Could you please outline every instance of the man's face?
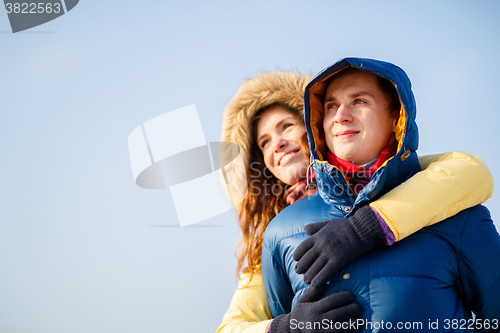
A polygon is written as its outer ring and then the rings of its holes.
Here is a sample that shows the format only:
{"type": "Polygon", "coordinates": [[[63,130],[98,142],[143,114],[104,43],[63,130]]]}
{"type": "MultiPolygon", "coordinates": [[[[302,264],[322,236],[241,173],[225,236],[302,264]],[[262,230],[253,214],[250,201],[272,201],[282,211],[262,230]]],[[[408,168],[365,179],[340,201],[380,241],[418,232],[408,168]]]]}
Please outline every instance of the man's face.
{"type": "Polygon", "coordinates": [[[332,80],[326,90],[324,105],[325,115],[323,124],[327,146],[332,153],[342,159],[358,165],[363,165],[377,158],[383,149],[393,141],[397,120],[391,116],[385,96],[378,86],[376,75],[361,71],[332,80]]]}

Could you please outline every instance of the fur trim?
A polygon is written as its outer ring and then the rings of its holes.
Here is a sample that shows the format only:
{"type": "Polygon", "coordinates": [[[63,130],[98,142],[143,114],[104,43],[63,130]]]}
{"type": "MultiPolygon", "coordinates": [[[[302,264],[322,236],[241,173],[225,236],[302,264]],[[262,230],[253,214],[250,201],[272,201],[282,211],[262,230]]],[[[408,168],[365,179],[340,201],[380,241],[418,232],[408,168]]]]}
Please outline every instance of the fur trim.
{"type": "Polygon", "coordinates": [[[234,153],[227,150],[221,152],[221,165],[224,165],[230,193],[234,203],[239,203],[245,196],[247,189],[246,171],[249,167],[249,159],[251,144],[251,120],[256,113],[263,108],[276,103],[283,104],[299,111],[303,116],[303,100],[305,89],[312,77],[295,72],[278,71],[271,73],[260,73],[257,77],[245,80],[237,92],[230,100],[224,109],[221,141],[234,143],[239,146],[241,154],[233,161],[234,153]]]}

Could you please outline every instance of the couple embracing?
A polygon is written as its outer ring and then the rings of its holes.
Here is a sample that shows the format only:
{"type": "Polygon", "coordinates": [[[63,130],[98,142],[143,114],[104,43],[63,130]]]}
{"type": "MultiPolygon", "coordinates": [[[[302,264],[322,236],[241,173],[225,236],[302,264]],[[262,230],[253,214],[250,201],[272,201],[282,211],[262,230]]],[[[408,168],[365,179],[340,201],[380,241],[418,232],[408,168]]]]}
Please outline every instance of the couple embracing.
{"type": "Polygon", "coordinates": [[[243,236],[237,267],[240,283],[217,332],[376,332],[400,328],[397,324],[416,323],[412,330],[445,332],[454,331],[499,331],[500,312],[500,238],[485,207],[479,205],[491,196],[493,185],[491,175],[480,159],[470,154],[458,152],[429,156],[417,156],[418,130],[415,122],[416,106],[409,79],[403,70],[390,63],[370,59],[346,58],[325,69],[313,79],[295,72],[264,73],[245,82],[225,108],[222,141],[238,143],[243,157],[237,167],[227,171],[232,192],[248,187],[245,198],[237,208],[243,236]],[[431,329],[430,322],[439,324],[431,329]],[[455,322],[467,323],[460,327],[455,322]]]}

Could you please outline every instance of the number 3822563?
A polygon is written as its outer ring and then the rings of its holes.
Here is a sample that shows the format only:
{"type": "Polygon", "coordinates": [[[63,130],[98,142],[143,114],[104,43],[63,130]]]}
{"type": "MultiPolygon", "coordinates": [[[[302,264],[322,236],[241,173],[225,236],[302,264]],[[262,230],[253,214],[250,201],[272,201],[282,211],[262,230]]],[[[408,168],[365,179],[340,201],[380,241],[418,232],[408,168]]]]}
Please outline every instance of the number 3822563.
{"type": "Polygon", "coordinates": [[[480,329],[484,329],[488,330],[490,329],[497,330],[499,327],[499,319],[493,319],[492,320],[486,319],[476,319],[477,320],[469,319],[471,320],[461,319],[462,320],[454,319],[453,320],[447,319],[444,320],[444,329],[475,329],[479,330],[480,329]]]}
{"type": "Polygon", "coordinates": [[[29,14],[56,13],[57,14],[61,12],[61,3],[52,3],[47,3],[5,3],[7,13],[9,14],[13,13],[17,14],[20,13],[25,14],[29,14]]]}

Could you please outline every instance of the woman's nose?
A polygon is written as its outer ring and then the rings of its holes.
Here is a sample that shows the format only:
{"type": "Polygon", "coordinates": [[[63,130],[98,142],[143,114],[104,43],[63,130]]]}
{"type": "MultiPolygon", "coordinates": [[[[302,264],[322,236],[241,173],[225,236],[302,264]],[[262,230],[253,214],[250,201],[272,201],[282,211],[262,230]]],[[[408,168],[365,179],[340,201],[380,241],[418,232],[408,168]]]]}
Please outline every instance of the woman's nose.
{"type": "Polygon", "coordinates": [[[287,145],[287,141],[282,138],[281,138],[277,140],[276,141],[274,145],[274,152],[278,152],[285,148],[287,145]]]}

